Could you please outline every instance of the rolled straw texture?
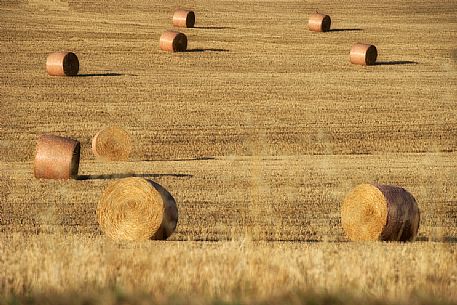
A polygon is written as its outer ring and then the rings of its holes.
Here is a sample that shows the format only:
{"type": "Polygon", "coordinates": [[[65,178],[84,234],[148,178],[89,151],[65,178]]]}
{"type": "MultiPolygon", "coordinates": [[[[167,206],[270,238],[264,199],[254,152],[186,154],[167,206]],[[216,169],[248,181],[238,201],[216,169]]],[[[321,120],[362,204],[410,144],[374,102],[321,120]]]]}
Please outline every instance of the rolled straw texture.
{"type": "Polygon", "coordinates": [[[100,131],[93,137],[92,142],[92,151],[96,157],[106,161],[123,161],[128,160],[130,154],[132,150],[132,142],[128,133],[123,129],[119,127],[115,126],[111,126],[104,129],[100,131]]]}
{"type": "Polygon", "coordinates": [[[382,185],[362,184],[357,186],[349,192],[343,202],[341,212],[341,219],[343,228],[349,240],[358,241],[378,240],[387,241],[410,241],[415,239],[419,227],[420,215],[418,206],[413,196],[403,188],[390,185],[382,185]]]}
{"type": "Polygon", "coordinates": [[[122,179],[110,184],[101,197],[97,207],[97,218],[102,231],[110,238],[117,241],[123,240],[134,241],[152,239],[166,239],[172,234],[176,226],[178,214],[175,201],[168,192],[169,198],[163,193],[164,189],[154,182],[141,178],[132,177],[122,179]]]}

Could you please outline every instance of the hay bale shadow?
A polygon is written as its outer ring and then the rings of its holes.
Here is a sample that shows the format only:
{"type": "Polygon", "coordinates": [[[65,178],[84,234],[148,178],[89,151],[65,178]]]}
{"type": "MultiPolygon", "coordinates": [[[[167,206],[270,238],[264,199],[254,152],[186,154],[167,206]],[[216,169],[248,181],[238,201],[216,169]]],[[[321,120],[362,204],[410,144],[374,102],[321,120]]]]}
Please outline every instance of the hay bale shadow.
{"type": "Polygon", "coordinates": [[[327,32],[346,32],[359,31],[363,31],[363,29],[357,28],[338,28],[334,29],[331,29],[327,32]]]}
{"type": "Polygon", "coordinates": [[[93,73],[79,74],[75,76],[80,77],[107,77],[124,76],[138,76],[134,74],[132,74],[116,73],[112,72],[109,72],[105,73],[93,73]]]}
{"type": "Polygon", "coordinates": [[[234,27],[222,26],[195,26],[192,28],[198,29],[215,30],[231,29],[235,29],[234,27]]]}
{"type": "Polygon", "coordinates": [[[227,49],[208,48],[199,48],[195,49],[189,49],[185,51],[187,52],[229,52],[229,50],[227,49]]]}
{"type": "Polygon", "coordinates": [[[89,180],[103,180],[120,179],[132,177],[149,178],[171,177],[180,178],[191,178],[194,176],[190,174],[182,174],[178,173],[176,174],[172,173],[154,174],[146,174],[148,173],[140,174],[129,173],[121,174],[123,173],[119,174],[113,174],[91,175],[78,175],[75,180],[82,180],[80,181],[89,180]]]}
{"type": "Polygon", "coordinates": [[[401,60],[399,61],[379,61],[374,64],[375,65],[408,65],[415,65],[419,63],[415,61],[405,61],[401,60]]]}
{"type": "Polygon", "coordinates": [[[174,159],[145,159],[140,161],[149,162],[180,162],[197,161],[201,161],[214,160],[217,158],[213,157],[198,157],[194,158],[190,158],[174,159]]]}
{"type": "Polygon", "coordinates": [[[443,241],[449,243],[456,243],[457,245],[457,237],[449,236],[447,236],[443,238],[443,241]]]}

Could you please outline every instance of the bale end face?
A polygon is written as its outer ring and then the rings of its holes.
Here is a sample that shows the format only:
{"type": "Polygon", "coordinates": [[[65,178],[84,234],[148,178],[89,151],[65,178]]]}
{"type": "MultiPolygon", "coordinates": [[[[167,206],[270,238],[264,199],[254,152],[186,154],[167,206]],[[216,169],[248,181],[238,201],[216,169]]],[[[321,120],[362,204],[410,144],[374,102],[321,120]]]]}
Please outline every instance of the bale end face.
{"type": "Polygon", "coordinates": [[[343,228],[348,238],[354,241],[372,241],[376,240],[389,241],[406,241],[413,240],[417,234],[419,223],[419,212],[416,201],[412,195],[402,188],[389,185],[381,185],[361,184],[349,192],[343,202],[341,213],[341,219],[343,228]]]}
{"type": "Polygon", "coordinates": [[[177,9],[179,10],[176,10],[173,16],[173,26],[177,27],[192,28],[194,27],[195,23],[195,14],[193,11],[189,10],[177,9]]]}
{"type": "Polygon", "coordinates": [[[188,42],[187,38],[185,34],[173,31],[165,31],[160,38],[160,48],[165,51],[172,52],[182,52],[186,51],[188,42]]]}
{"type": "Polygon", "coordinates": [[[79,71],[79,61],[75,53],[69,52],[57,52],[49,54],[47,59],[46,66],[47,71],[48,75],[53,76],[76,76],[79,71]]]}
{"type": "Polygon", "coordinates": [[[131,241],[153,239],[166,239],[172,234],[176,226],[177,220],[177,211],[176,204],[172,196],[159,185],[145,179],[132,177],[119,180],[109,186],[102,195],[97,207],[97,218],[102,231],[109,237],[116,241],[124,240],[131,241]]]}
{"type": "Polygon", "coordinates": [[[76,178],[78,174],[80,155],[80,143],[77,141],[72,139],[48,134],[46,134],[39,137],[37,141],[35,158],[34,161],[34,175],[36,178],[49,179],[65,179],[76,178]]]}
{"type": "Polygon", "coordinates": [[[361,65],[373,65],[376,63],[377,55],[377,50],[375,46],[374,45],[357,43],[358,44],[353,45],[350,52],[350,62],[354,64],[361,65]]]}
{"type": "Polygon", "coordinates": [[[329,15],[319,14],[321,13],[316,13],[311,15],[309,19],[308,26],[310,31],[319,32],[327,32],[330,30],[331,24],[331,19],[329,15]]]}
{"type": "Polygon", "coordinates": [[[105,161],[123,161],[128,160],[130,154],[132,149],[132,145],[130,137],[128,133],[123,129],[116,126],[111,126],[100,131],[93,137],[92,142],[92,150],[95,156],[105,161]]]}
{"type": "Polygon", "coordinates": [[[369,184],[361,184],[348,193],[343,202],[341,213],[341,219],[343,228],[346,234],[349,239],[355,241],[378,240],[387,220],[387,203],[382,193],[375,187],[369,184]]]}

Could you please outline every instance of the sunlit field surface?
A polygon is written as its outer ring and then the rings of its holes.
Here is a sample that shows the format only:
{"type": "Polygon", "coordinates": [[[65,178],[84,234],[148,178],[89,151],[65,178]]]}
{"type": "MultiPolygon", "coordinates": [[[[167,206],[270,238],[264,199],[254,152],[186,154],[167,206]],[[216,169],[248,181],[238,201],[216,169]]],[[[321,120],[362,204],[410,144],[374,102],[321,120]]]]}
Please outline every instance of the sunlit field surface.
{"type": "Polygon", "coordinates": [[[457,1],[280,1],[144,1],[107,1],[9,0],[0,2],[0,304],[60,304],[331,304],[418,304],[457,303],[457,1]],[[108,239],[99,229],[96,216],[97,201],[109,183],[129,175],[150,178],[167,189],[175,199],[180,213],[177,229],[167,241],[117,243],[108,239]],[[340,206],[345,196],[357,183],[399,184],[415,196],[421,212],[419,234],[413,243],[348,242],[341,227],[340,206]],[[78,180],[60,181],[34,179],[32,170],[37,136],[46,132],[75,138],[81,142],[81,161],[78,180]],[[91,139],[101,128],[113,125],[121,126],[131,134],[134,148],[129,162],[101,162],[91,153],[91,139]],[[177,7],[193,8],[197,15],[196,28],[180,30],[189,38],[188,53],[167,53],[159,50],[159,36],[171,27],[171,16],[177,7]],[[79,77],[49,77],[45,68],[47,54],[64,49],[77,53],[80,63],[79,77]],[[378,49],[378,65],[366,67],[349,64],[349,50],[357,42],[374,44],[378,49]],[[320,33],[308,32],[307,19],[316,9],[332,16],[332,32],[320,33]]]}

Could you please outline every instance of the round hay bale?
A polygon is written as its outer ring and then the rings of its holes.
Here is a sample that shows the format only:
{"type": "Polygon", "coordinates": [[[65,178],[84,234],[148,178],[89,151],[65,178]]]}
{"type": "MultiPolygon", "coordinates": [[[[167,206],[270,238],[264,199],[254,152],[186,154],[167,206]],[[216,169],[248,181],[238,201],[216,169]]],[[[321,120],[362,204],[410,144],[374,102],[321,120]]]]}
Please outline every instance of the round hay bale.
{"type": "Polygon", "coordinates": [[[166,31],[161,35],[160,40],[160,48],[165,51],[172,52],[182,52],[186,51],[187,47],[187,38],[185,34],[179,32],[171,31],[166,31]]]}
{"type": "Polygon", "coordinates": [[[410,241],[415,239],[419,228],[420,214],[418,206],[414,197],[407,191],[400,187],[389,185],[382,185],[362,184],[357,186],[348,193],[343,202],[341,213],[341,219],[343,228],[348,238],[354,241],[371,241],[375,240],[388,241],[410,241]]]}
{"type": "Polygon", "coordinates": [[[350,52],[350,62],[354,64],[361,65],[374,65],[376,61],[377,57],[377,50],[375,46],[374,45],[358,43],[354,45],[353,45],[350,52]]]}
{"type": "Polygon", "coordinates": [[[194,27],[195,23],[195,13],[190,10],[178,9],[174,12],[173,19],[173,26],[177,27],[192,28],[194,27]]]}
{"type": "Polygon", "coordinates": [[[97,207],[97,218],[102,231],[110,238],[117,241],[124,240],[132,241],[152,239],[156,239],[163,240],[169,237],[174,231],[176,227],[178,218],[178,212],[175,201],[169,192],[156,183],[142,178],[131,177],[119,180],[109,185],[101,197],[97,207]]]}
{"type": "Polygon", "coordinates": [[[76,178],[78,173],[80,157],[80,143],[77,141],[69,138],[48,134],[44,134],[39,137],[37,141],[35,158],[34,161],[34,175],[36,178],[51,179],[65,179],[76,178]]]}
{"type": "Polygon", "coordinates": [[[329,15],[327,15],[319,13],[313,13],[309,18],[308,26],[310,31],[319,32],[326,32],[330,30],[331,23],[331,19],[329,15]]]}
{"type": "Polygon", "coordinates": [[[79,71],[79,61],[77,57],[74,53],[70,52],[56,52],[48,55],[46,65],[48,75],[53,76],[76,76],[79,71]]]}
{"type": "Polygon", "coordinates": [[[111,126],[104,129],[100,131],[93,137],[92,142],[92,150],[94,154],[98,158],[108,161],[123,161],[128,160],[130,154],[132,149],[132,145],[130,137],[128,133],[123,129],[119,127],[115,126],[111,126]]]}

